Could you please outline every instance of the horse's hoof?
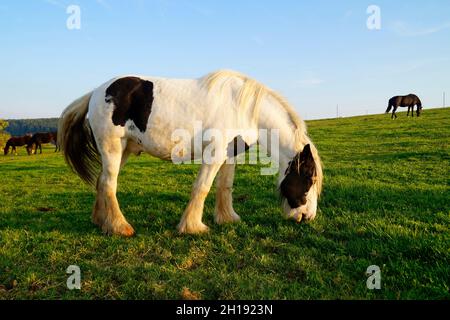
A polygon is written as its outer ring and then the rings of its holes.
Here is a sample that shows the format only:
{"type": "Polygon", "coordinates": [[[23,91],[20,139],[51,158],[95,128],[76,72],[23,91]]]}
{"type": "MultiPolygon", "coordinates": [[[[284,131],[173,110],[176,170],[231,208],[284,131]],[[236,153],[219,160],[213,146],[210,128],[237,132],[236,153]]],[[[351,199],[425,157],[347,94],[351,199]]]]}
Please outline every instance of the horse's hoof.
{"type": "Polygon", "coordinates": [[[232,212],[231,214],[225,213],[227,214],[220,214],[216,213],[215,215],[215,219],[214,219],[217,224],[225,224],[238,222],[241,220],[240,216],[233,211],[232,212]]]}
{"type": "Polygon", "coordinates": [[[135,235],[135,232],[133,228],[129,223],[126,222],[121,224],[118,226],[112,227],[105,227],[105,224],[102,228],[104,233],[108,235],[113,235],[125,237],[131,237],[135,235]]]}
{"type": "Polygon", "coordinates": [[[188,224],[185,222],[183,222],[179,224],[177,228],[179,233],[182,234],[198,234],[207,233],[209,230],[208,226],[207,226],[201,222],[197,224],[188,224]]]}
{"type": "Polygon", "coordinates": [[[121,231],[120,229],[119,235],[125,237],[131,237],[135,235],[135,231],[133,227],[129,224],[127,224],[121,231]]]}

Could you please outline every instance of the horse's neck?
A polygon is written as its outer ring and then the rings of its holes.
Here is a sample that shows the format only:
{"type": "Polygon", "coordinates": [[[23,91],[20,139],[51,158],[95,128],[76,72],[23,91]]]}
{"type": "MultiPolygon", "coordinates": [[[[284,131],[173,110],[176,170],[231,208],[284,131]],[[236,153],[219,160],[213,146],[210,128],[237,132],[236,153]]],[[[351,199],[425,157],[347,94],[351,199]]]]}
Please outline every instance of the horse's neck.
{"type": "MultiPolygon", "coordinates": [[[[267,129],[266,137],[270,137],[274,133],[278,132],[278,155],[280,163],[280,172],[295,155],[298,151],[298,143],[296,140],[296,128],[287,111],[277,100],[271,97],[266,97],[261,102],[258,120],[258,125],[259,129],[267,129]]],[[[275,146],[272,141],[260,138],[259,143],[266,147],[272,157],[277,150],[271,150],[271,146],[275,146]]]]}

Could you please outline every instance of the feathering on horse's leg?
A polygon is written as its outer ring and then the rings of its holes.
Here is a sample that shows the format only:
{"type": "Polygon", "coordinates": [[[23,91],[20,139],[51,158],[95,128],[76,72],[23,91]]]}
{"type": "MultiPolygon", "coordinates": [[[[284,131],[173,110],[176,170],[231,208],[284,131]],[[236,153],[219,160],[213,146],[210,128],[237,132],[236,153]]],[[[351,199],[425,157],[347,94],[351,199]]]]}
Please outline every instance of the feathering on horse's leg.
{"type": "Polygon", "coordinates": [[[116,197],[117,185],[117,180],[119,173],[124,149],[121,139],[116,138],[105,141],[101,141],[98,146],[102,160],[102,171],[97,181],[97,191],[96,200],[93,211],[92,218],[93,222],[101,227],[106,234],[115,235],[119,235],[127,237],[134,235],[134,228],[127,222],[120,209],[118,201],[116,197]]]}
{"type": "Polygon", "coordinates": [[[203,163],[201,166],[199,173],[192,189],[191,198],[178,225],[178,229],[180,233],[196,234],[199,233],[207,232],[208,228],[202,221],[202,217],[204,205],[204,202],[208,194],[215,177],[220,168],[222,163],[207,164],[203,163]]]}
{"type": "Polygon", "coordinates": [[[232,191],[234,179],[236,163],[229,164],[225,162],[221,167],[218,174],[217,181],[216,201],[215,210],[215,222],[219,224],[230,223],[239,221],[240,219],[239,215],[234,211],[233,206],[232,191]]]}

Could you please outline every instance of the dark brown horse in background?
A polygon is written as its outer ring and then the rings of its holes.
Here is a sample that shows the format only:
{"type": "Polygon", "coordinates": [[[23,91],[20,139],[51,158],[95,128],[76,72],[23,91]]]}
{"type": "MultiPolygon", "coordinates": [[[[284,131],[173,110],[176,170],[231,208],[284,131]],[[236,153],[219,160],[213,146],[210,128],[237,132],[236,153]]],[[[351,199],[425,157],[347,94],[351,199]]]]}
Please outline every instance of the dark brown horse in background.
{"type": "Polygon", "coordinates": [[[17,155],[16,147],[21,146],[28,145],[28,144],[32,137],[31,134],[28,135],[16,137],[12,137],[8,140],[4,149],[4,155],[7,155],[9,151],[10,148],[12,148],[11,153],[12,155],[13,153],[17,155]]]}
{"type": "Polygon", "coordinates": [[[36,155],[38,147],[40,150],[40,154],[42,154],[42,144],[48,143],[52,143],[55,144],[55,152],[59,150],[59,148],[57,142],[57,132],[49,132],[47,133],[35,133],[28,142],[27,149],[28,154],[31,155],[33,152],[33,145],[35,145],[35,149],[34,153],[36,155]]]}
{"type": "Polygon", "coordinates": [[[422,109],[422,104],[420,99],[414,94],[408,94],[410,95],[402,96],[398,96],[392,97],[389,101],[388,107],[385,113],[389,113],[392,108],[393,108],[391,119],[397,118],[396,111],[398,107],[408,107],[408,111],[407,116],[409,116],[410,109],[411,111],[412,117],[414,117],[414,106],[417,106],[417,117],[419,117],[422,109]]]}

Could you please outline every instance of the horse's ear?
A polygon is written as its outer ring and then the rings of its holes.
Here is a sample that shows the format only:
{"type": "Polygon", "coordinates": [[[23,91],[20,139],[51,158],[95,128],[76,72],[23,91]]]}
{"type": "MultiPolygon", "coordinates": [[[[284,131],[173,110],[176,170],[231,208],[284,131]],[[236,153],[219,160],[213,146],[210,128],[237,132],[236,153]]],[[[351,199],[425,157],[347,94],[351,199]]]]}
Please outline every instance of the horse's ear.
{"type": "Polygon", "coordinates": [[[311,160],[313,160],[313,158],[311,150],[310,144],[306,144],[304,148],[300,155],[300,161],[303,162],[311,160]]]}
{"type": "Polygon", "coordinates": [[[301,154],[301,161],[303,169],[303,171],[306,175],[310,177],[314,177],[316,174],[316,164],[312,153],[310,144],[309,144],[304,147],[304,148],[301,154]]]}

